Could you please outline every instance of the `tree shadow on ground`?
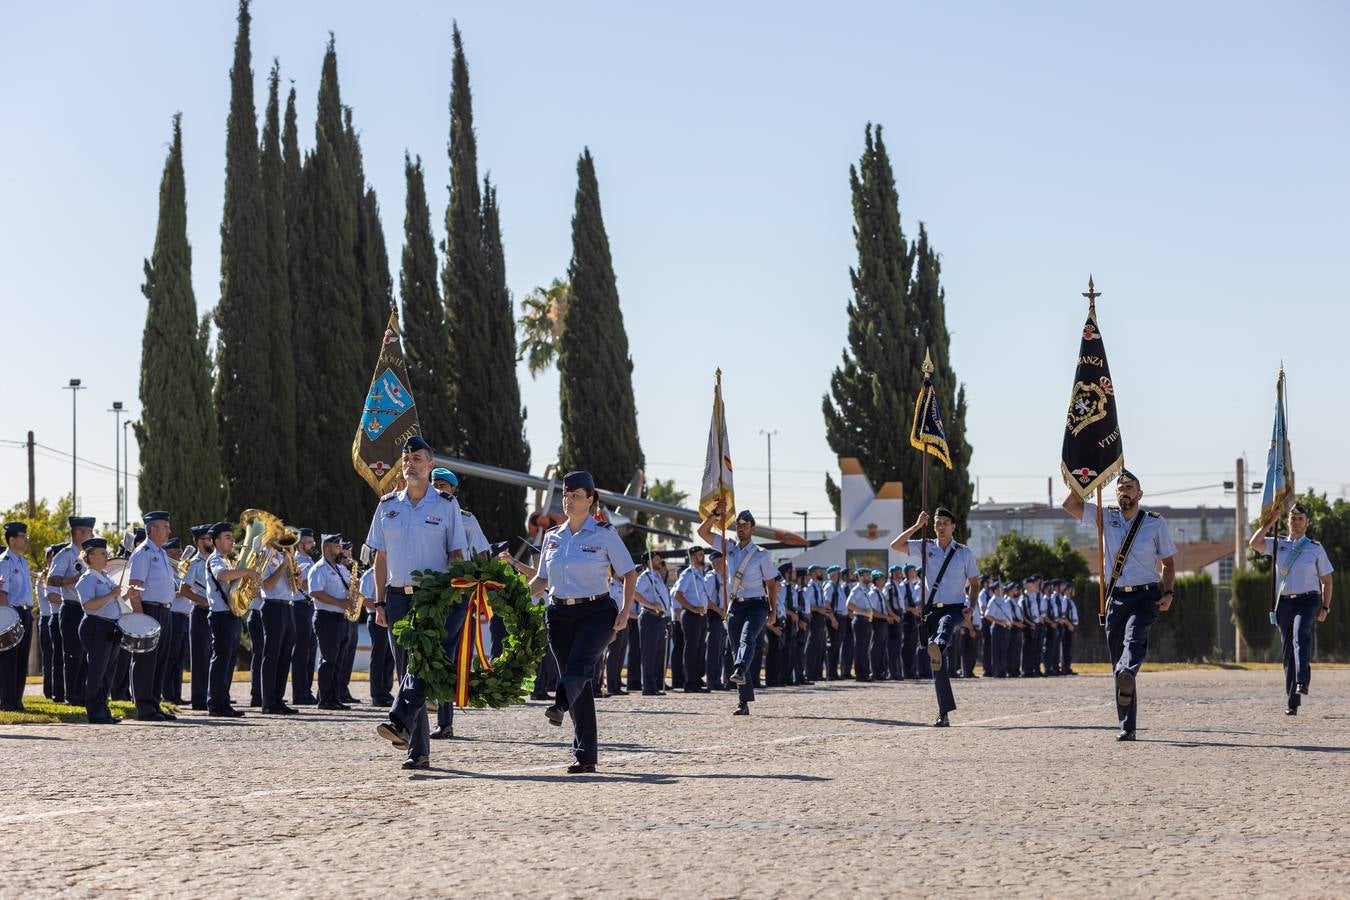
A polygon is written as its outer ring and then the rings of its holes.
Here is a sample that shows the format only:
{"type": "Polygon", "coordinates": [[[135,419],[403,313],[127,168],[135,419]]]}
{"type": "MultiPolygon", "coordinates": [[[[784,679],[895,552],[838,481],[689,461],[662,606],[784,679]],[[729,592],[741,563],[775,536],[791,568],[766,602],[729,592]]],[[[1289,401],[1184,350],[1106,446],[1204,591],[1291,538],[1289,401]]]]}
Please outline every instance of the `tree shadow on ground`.
{"type": "Polygon", "coordinates": [[[1212,741],[1183,741],[1156,739],[1139,739],[1140,743],[1149,743],[1162,744],[1185,749],[1243,749],[1266,750],[1288,750],[1304,752],[1336,753],[1341,754],[1350,753],[1350,747],[1308,745],[1243,743],[1212,741]]]}
{"type": "MultiPolygon", "coordinates": [[[[22,734],[15,733],[11,734],[0,734],[0,741],[9,740],[33,740],[56,741],[64,740],[60,735],[53,735],[22,734]]],[[[53,724],[62,724],[60,723],[50,723],[53,724]]],[[[24,727],[33,727],[31,726],[21,726],[24,727]]],[[[83,723],[74,723],[78,725],[83,723]]]]}
{"type": "Polygon", "coordinates": [[[834,781],[829,777],[796,774],[712,773],[695,774],[645,773],[618,771],[600,772],[582,775],[558,774],[499,774],[447,769],[443,770],[432,770],[433,774],[417,774],[410,777],[410,781],[468,780],[475,779],[511,782],[554,783],[628,783],[662,785],[670,785],[686,780],[728,780],[733,779],[768,780],[805,783],[834,781]]]}

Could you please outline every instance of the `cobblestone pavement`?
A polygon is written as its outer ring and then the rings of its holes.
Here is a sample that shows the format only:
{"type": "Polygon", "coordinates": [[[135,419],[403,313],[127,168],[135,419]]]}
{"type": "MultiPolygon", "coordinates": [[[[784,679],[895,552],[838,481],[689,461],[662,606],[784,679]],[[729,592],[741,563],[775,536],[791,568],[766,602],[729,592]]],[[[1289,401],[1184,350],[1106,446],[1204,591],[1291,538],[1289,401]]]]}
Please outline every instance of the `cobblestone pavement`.
{"type": "Polygon", "coordinates": [[[1284,717],[1280,673],[1206,670],[1144,673],[1138,743],[1117,744],[1108,677],[955,682],[959,706],[952,729],[934,729],[931,685],[834,683],[763,691],[750,718],[732,718],[730,694],[614,698],[600,701],[601,773],[568,777],[567,729],[549,727],[538,705],[456,715],[462,739],[434,743],[431,772],[403,773],[399,755],[373,733],[378,710],[221,720],[190,713],[170,725],[0,727],[0,751],[6,760],[0,819],[9,846],[0,896],[122,892],[141,895],[270,897],[531,895],[668,897],[922,895],[1346,896],[1350,891],[1350,670],[1318,670],[1301,716],[1284,717]]]}

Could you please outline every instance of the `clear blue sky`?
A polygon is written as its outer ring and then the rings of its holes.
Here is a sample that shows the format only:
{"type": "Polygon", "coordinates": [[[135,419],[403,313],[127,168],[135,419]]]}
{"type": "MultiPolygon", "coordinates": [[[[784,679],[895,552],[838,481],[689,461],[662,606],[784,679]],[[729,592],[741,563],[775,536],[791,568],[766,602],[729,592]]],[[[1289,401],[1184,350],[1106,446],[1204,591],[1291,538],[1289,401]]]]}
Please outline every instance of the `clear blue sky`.
{"type": "MultiPolygon", "coordinates": [[[[969,432],[982,499],[1043,500],[1051,474],[1059,497],[1058,452],[1089,271],[1102,291],[1101,321],[1117,386],[1127,461],[1153,493],[1221,482],[1244,451],[1261,478],[1279,360],[1289,367],[1294,462],[1301,487],[1350,492],[1342,451],[1350,442],[1344,401],[1350,137],[1350,8],[1338,3],[1049,4],[785,3],[383,4],[261,1],[254,6],[253,54],[259,112],[273,56],[298,87],[303,142],[311,144],[317,79],[328,31],[336,32],[343,100],[352,106],[395,267],[402,249],[404,148],[425,159],[434,222],[446,205],[451,16],[459,18],[470,62],[480,162],[500,186],[509,283],[516,297],[566,271],[577,154],[588,144],[595,155],[633,360],[641,434],[650,474],[698,490],[714,368],[723,367],[741,503],[765,508],[765,430],[774,430],[774,519],[804,508],[826,525],[823,473],[834,468],[818,407],[843,343],[853,249],[847,168],[860,155],[865,122],[884,124],[909,235],[924,220],[943,259],[954,364],[970,396],[969,432]]],[[[0,191],[0,283],[11,390],[0,438],[70,448],[69,377],[82,377],[80,456],[113,464],[113,399],[137,409],[143,261],[153,248],[158,184],[175,110],[183,113],[196,299],[203,311],[217,300],[224,149],[235,5],[219,2],[49,3],[10,6],[0,38],[0,191]]],[[[534,380],[520,370],[536,468],[552,458],[558,443],[556,374],[534,380]]],[[[86,512],[112,518],[112,474],[82,469],[80,493],[86,512]]],[[[26,493],[22,451],[0,443],[0,504],[26,493]]],[[[69,490],[69,461],[39,459],[38,494],[54,497],[69,490]]],[[[1219,488],[1166,496],[1166,502],[1224,502],[1219,488]]]]}

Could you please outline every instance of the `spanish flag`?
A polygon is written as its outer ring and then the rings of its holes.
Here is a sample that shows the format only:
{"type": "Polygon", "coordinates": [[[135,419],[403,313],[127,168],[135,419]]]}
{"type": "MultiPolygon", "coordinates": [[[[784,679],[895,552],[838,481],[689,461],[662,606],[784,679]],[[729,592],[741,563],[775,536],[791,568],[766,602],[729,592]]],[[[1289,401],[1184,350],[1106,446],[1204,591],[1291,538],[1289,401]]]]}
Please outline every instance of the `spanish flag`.
{"type": "Polygon", "coordinates": [[[912,447],[930,454],[939,460],[950,470],[952,466],[949,447],[946,438],[938,401],[932,379],[933,366],[930,354],[926,354],[923,368],[924,376],[923,385],[916,401],[910,439],[912,447]]]}
{"type": "Polygon", "coordinates": [[[720,499],[723,503],[723,516],[714,522],[721,531],[727,529],[736,515],[733,482],[733,474],[721,387],[721,369],[716,374],[713,407],[699,505],[699,513],[705,520],[713,517],[713,509],[720,499]]]}

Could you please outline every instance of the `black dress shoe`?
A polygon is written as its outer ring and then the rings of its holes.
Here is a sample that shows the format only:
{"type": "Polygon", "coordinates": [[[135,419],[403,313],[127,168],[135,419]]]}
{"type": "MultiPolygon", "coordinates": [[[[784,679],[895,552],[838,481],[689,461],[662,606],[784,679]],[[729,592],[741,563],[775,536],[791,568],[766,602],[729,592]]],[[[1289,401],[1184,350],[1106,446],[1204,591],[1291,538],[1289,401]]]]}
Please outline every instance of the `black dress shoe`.
{"type": "Polygon", "coordinates": [[[205,703],[191,703],[191,709],[195,711],[206,711],[209,709],[205,703]]]}
{"type": "Polygon", "coordinates": [[[645,690],[641,693],[645,696],[663,696],[667,693],[664,690],[650,691],[645,690]]]}
{"type": "Polygon", "coordinates": [[[555,726],[561,726],[565,716],[565,712],[556,706],[550,706],[543,711],[548,721],[555,726]]]}
{"type": "Polygon", "coordinates": [[[429,768],[429,756],[421,756],[414,758],[409,758],[403,762],[401,768],[407,770],[424,770],[429,768]]]}
{"type": "Polygon", "coordinates": [[[229,707],[225,708],[208,709],[208,715],[212,717],[237,718],[244,717],[245,713],[241,710],[237,710],[229,707]]]}
{"type": "Polygon", "coordinates": [[[298,714],[298,710],[283,704],[281,706],[269,707],[264,707],[262,711],[264,714],[281,715],[293,715],[298,714]]]}
{"type": "Polygon", "coordinates": [[[732,714],[734,716],[747,716],[751,714],[747,703],[741,702],[735,709],[732,714]]]}
{"type": "Polygon", "coordinates": [[[156,711],[149,711],[151,712],[135,713],[136,721],[161,722],[166,721],[166,717],[162,712],[156,711]]]}
{"type": "Polygon", "coordinates": [[[729,681],[733,684],[738,685],[742,685],[746,683],[746,676],[744,668],[738,665],[734,667],[729,677],[729,681]]]}
{"type": "Polygon", "coordinates": [[[260,699],[251,699],[249,705],[250,708],[262,708],[262,703],[260,699]]]}
{"type": "Polygon", "coordinates": [[[1136,740],[1135,730],[1122,730],[1117,736],[1117,741],[1122,742],[1132,742],[1136,740]]]}
{"type": "Polygon", "coordinates": [[[400,723],[392,721],[380,723],[377,727],[377,734],[391,742],[396,749],[407,750],[410,734],[400,723]]]}
{"type": "Polygon", "coordinates": [[[597,770],[595,764],[590,764],[576,763],[569,766],[567,770],[568,774],[586,774],[593,773],[597,770]]]}
{"type": "Polygon", "coordinates": [[[1299,694],[1306,695],[1308,694],[1308,685],[1301,683],[1297,683],[1297,691],[1299,694]]]}
{"type": "Polygon", "coordinates": [[[1124,708],[1130,705],[1135,695],[1136,681],[1134,673],[1127,669],[1116,672],[1115,678],[1116,694],[1116,700],[1118,707],[1124,708]]]}
{"type": "Polygon", "coordinates": [[[167,710],[161,709],[160,714],[164,719],[170,721],[174,721],[177,719],[177,715],[172,712],[167,710]]]}
{"type": "Polygon", "coordinates": [[[1285,712],[1285,715],[1290,716],[1297,716],[1297,707],[1288,707],[1285,712]]]}
{"type": "Polygon", "coordinates": [[[303,697],[293,698],[292,705],[296,706],[307,705],[317,705],[317,698],[311,695],[303,697]]]}
{"type": "Polygon", "coordinates": [[[950,725],[947,713],[941,713],[938,717],[932,724],[932,727],[949,727],[950,725]]]}
{"type": "Polygon", "coordinates": [[[441,740],[450,739],[454,737],[453,727],[449,724],[438,728],[433,731],[429,734],[430,739],[441,740]]]}
{"type": "Polygon", "coordinates": [[[611,697],[618,696],[627,696],[629,692],[624,689],[620,688],[618,689],[612,690],[607,693],[607,696],[611,697]]]}

